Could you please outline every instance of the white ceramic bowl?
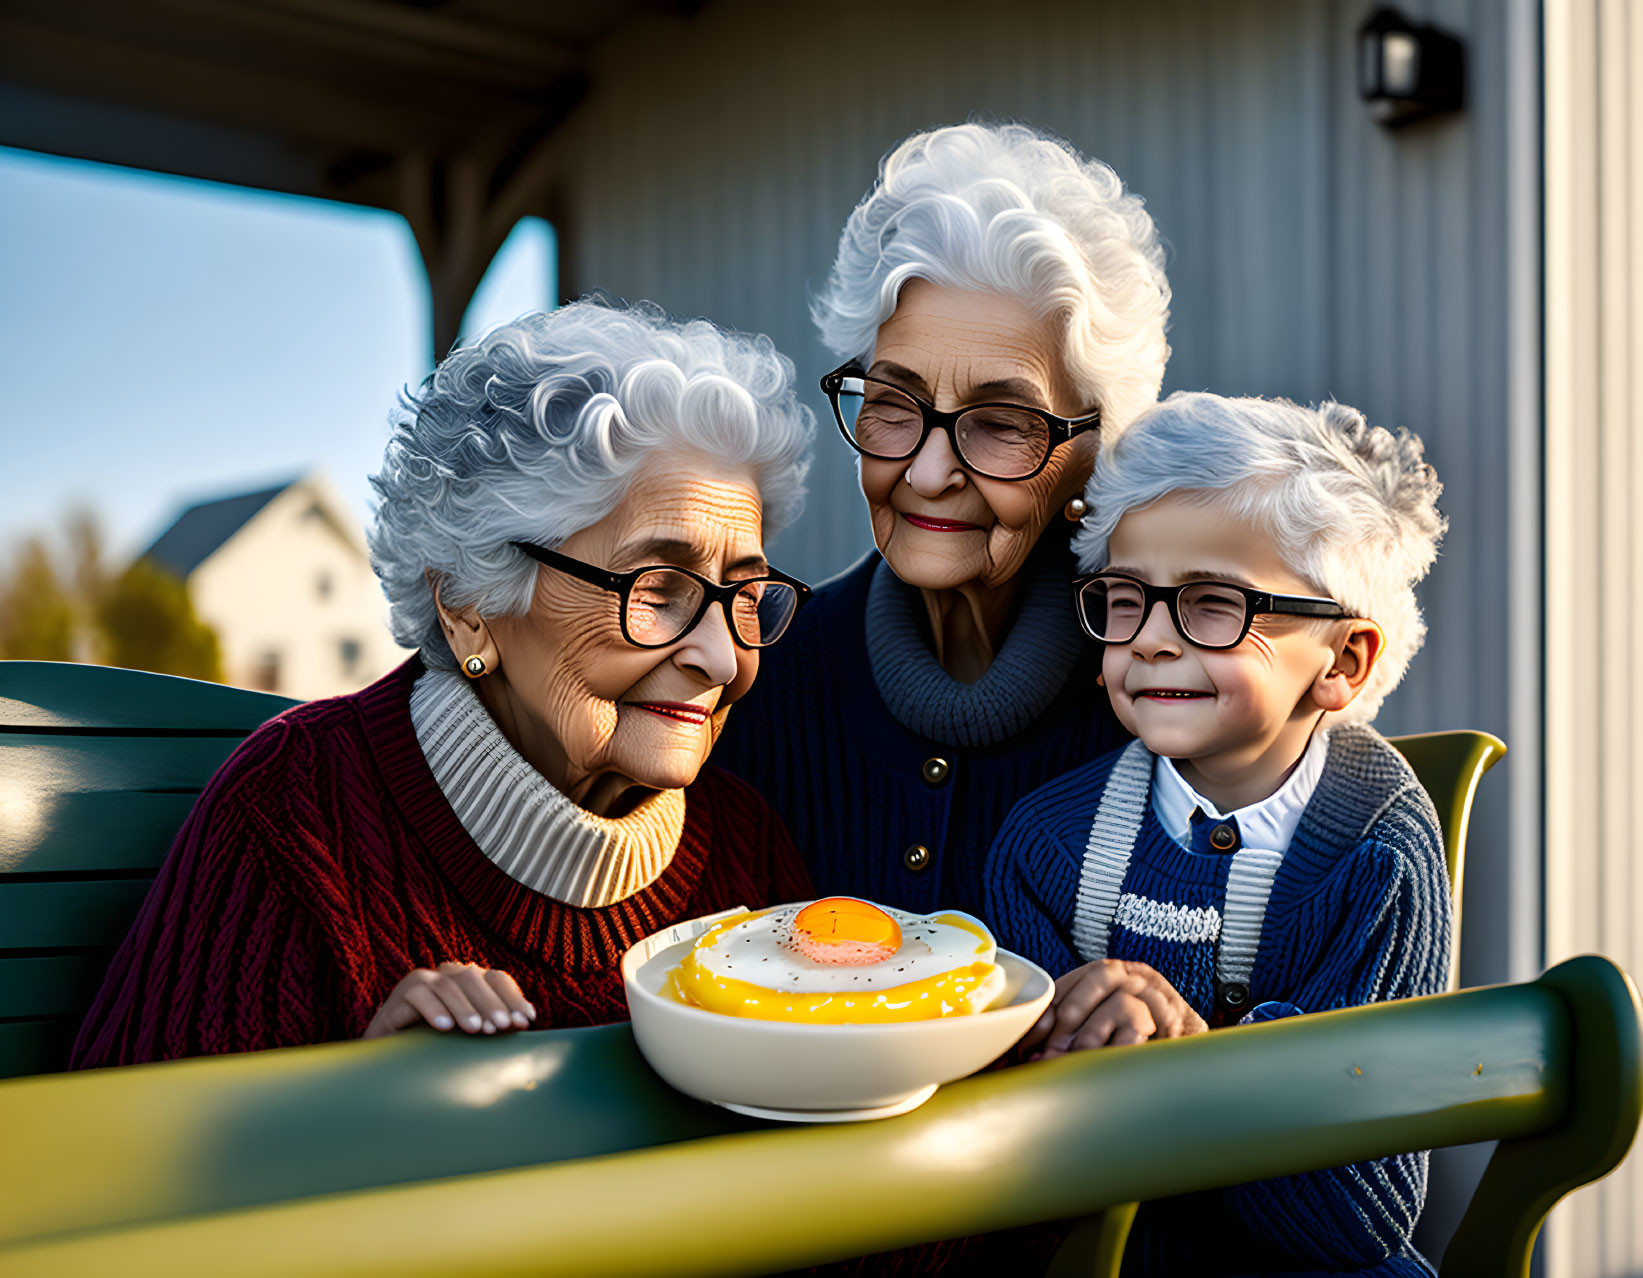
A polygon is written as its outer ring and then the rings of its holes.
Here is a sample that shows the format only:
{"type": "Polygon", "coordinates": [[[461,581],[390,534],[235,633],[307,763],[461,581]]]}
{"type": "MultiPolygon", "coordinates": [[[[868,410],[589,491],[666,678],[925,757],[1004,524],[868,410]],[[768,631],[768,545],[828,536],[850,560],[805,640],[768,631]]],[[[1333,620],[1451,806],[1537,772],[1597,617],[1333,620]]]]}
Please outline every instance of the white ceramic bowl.
{"type": "Polygon", "coordinates": [[[884,1025],[812,1025],[731,1017],[684,1005],[661,995],[665,978],[708,924],[724,916],[716,915],[671,927],[636,944],[623,957],[622,968],[634,1033],[641,1052],[659,1075],[677,1089],[697,1098],[763,1116],[812,1121],[888,1116],[917,1106],[941,1084],[971,1074],[1001,1056],[1032,1026],[1052,998],[1053,981],[1042,968],[1002,948],[996,956],[1006,975],[1006,988],[995,1008],[979,1014],[884,1025]]]}

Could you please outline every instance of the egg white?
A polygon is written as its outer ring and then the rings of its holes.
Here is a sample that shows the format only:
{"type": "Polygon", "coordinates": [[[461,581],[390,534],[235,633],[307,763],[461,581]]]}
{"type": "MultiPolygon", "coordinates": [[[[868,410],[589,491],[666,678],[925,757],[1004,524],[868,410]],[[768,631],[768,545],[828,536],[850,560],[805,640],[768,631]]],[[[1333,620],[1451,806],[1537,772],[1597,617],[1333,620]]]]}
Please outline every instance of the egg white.
{"type": "Polygon", "coordinates": [[[800,902],[742,920],[711,936],[704,936],[693,951],[693,959],[715,977],[739,980],[782,994],[844,994],[886,990],[974,964],[995,962],[996,943],[982,922],[958,911],[942,911],[942,915],[959,918],[976,928],[980,935],[938,920],[942,916],[923,916],[881,906],[901,928],[902,942],[896,954],[878,963],[854,965],[821,964],[800,953],[793,941],[795,916],[810,902],[800,902]]]}

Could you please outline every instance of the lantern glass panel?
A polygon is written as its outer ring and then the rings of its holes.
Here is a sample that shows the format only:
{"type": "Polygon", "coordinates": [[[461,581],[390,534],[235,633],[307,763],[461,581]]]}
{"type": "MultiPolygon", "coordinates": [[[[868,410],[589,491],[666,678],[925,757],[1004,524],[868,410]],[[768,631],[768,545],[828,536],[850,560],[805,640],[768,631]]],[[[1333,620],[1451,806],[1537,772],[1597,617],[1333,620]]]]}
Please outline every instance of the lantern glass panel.
{"type": "Polygon", "coordinates": [[[1415,95],[1420,73],[1420,49],[1418,41],[1412,33],[1388,32],[1383,38],[1383,92],[1389,96],[1407,98],[1415,95]]]}

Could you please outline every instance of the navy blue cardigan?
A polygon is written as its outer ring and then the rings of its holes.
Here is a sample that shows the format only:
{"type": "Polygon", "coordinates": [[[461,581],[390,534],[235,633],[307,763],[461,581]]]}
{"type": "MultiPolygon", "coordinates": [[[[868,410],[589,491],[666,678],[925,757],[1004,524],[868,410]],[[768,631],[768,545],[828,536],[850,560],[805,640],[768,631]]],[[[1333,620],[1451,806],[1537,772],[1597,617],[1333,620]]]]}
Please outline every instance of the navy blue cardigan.
{"type": "MultiPolygon", "coordinates": [[[[1015,801],[1051,779],[1127,741],[1099,684],[1100,658],[1096,644],[1086,643],[1048,708],[1025,728],[992,745],[959,746],[920,735],[893,715],[875,683],[865,635],[869,588],[881,560],[875,551],[847,572],[820,587],[779,643],[764,651],[760,673],[751,691],[733,707],[711,761],[751,783],[784,820],[821,893],[853,895],[918,912],[955,908],[982,915],[982,872],[986,851],[1015,801]],[[913,847],[928,848],[928,858],[907,855],[913,847]],[[934,759],[947,766],[925,768],[934,759]]],[[[1047,555],[1046,579],[1071,580],[1070,555],[1054,529],[1036,555],[1047,555]]],[[[1064,623],[1077,633],[1069,589],[1064,623]]]]}
{"type": "MultiPolygon", "coordinates": [[[[1433,804],[1401,756],[1370,728],[1332,728],[1323,772],[1274,880],[1249,989],[1259,1019],[1438,993],[1446,987],[1452,932],[1452,909],[1441,833],[1433,804]]],[[[1412,1153],[1144,1205],[1126,1251],[1125,1275],[1328,1272],[1398,1278],[1431,1273],[1409,1241],[1426,1196],[1426,1154],[1412,1153]]],[[[1020,802],[1007,821],[987,864],[987,917],[1000,942],[1059,974],[1083,963],[1073,941],[1079,884],[1092,824],[1117,752],[1060,777],[1020,802]]],[[[1155,921],[1139,931],[1114,924],[1108,932],[1109,957],[1148,962],[1207,1017],[1211,999],[1209,944],[1172,937],[1169,923],[1191,907],[1203,913],[1223,909],[1228,858],[1180,849],[1158,826],[1150,802],[1121,888],[1130,901],[1161,906],[1129,912],[1155,921]]],[[[1249,1104],[1282,1107],[1283,1096],[1265,1094],[1252,1078],[1249,1104]]]]}

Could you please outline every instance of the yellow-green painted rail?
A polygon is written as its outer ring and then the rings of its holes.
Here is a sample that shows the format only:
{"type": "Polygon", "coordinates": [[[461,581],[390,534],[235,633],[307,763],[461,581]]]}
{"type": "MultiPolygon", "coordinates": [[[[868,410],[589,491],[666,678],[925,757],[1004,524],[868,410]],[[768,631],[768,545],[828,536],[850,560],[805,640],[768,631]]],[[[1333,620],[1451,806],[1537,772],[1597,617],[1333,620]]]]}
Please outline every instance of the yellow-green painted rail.
{"type": "Polygon", "coordinates": [[[897,1120],[826,1127],[765,1127],[672,1094],[636,1057],[625,1026],[473,1040],[414,1033],[402,1038],[0,1083],[0,1130],[8,1134],[0,1220],[0,1268],[11,1278],[33,1275],[267,1275],[752,1274],[941,1237],[1077,1215],[1103,1207],[1418,1148],[1501,1138],[1500,1150],[1443,1265],[1446,1275],[1521,1274],[1543,1213],[1562,1193],[1613,1168],[1630,1144],[1643,1100],[1636,990],[1607,960],[1583,957],[1532,982],[1359,1008],[988,1073],[944,1088],[923,1108],[897,1120]]]}

